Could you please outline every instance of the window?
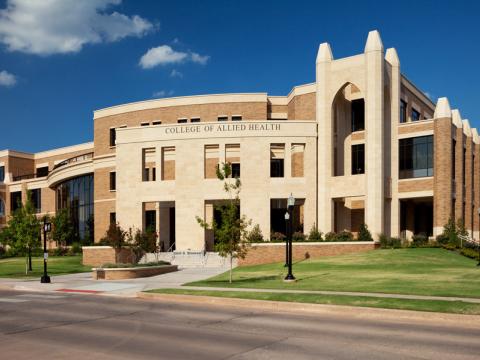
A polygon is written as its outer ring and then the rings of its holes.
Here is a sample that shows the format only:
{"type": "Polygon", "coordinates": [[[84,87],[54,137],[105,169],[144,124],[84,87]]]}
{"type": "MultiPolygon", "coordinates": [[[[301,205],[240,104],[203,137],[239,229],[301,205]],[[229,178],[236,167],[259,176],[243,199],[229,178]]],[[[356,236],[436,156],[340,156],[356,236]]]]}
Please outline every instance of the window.
{"type": "Polygon", "coordinates": [[[151,125],[147,122],[143,122],[145,123],[141,123],[142,128],[143,126],[147,126],[151,125]]]}
{"type": "Polygon", "coordinates": [[[351,171],[352,175],[360,174],[364,174],[365,172],[365,145],[363,144],[359,144],[355,145],[352,145],[351,151],[352,159],[352,169],[351,171]]]}
{"type": "Polygon", "coordinates": [[[204,175],[205,179],[216,179],[216,172],[219,162],[219,145],[205,145],[204,150],[204,175]]]}
{"type": "Polygon", "coordinates": [[[145,213],[145,230],[151,231],[155,231],[156,229],[156,210],[146,210],[145,213]]]}
{"type": "Polygon", "coordinates": [[[240,121],[242,120],[242,116],[240,115],[233,115],[232,117],[232,121],[240,121]]]}
{"type": "Polygon", "coordinates": [[[5,215],[5,205],[3,199],[0,198],[0,217],[4,217],[5,215]]]}
{"type": "Polygon", "coordinates": [[[5,177],[5,168],[4,166],[0,166],[0,182],[3,182],[5,177]]]}
{"type": "Polygon", "coordinates": [[[284,166],[285,148],[285,144],[270,144],[270,177],[284,177],[284,166]]]}
{"type": "Polygon", "coordinates": [[[110,191],[115,191],[116,189],[116,172],[110,172],[110,191]]]}
{"type": "Polygon", "coordinates": [[[40,167],[36,168],[36,177],[44,177],[48,175],[49,171],[48,165],[44,167],[40,167]]]}
{"type": "Polygon", "coordinates": [[[188,120],[185,118],[181,119],[179,119],[178,118],[177,123],[187,123],[188,120]]]}
{"type": "Polygon", "coordinates": [[[33,207],[34,208],[36,213],[40,213],[41,211],[41,189],[34,189],[30,191],[30,197],[33,207]]]}
{"type": "Polygon", "coordinates": [[[466,149],[464,146],[463,150],[462,171],[463,171],[462,176],[462,181],[464,187],[466,183],[466,149]]]}
{"type": "Polygon", "coordinates": [[[231,164],[232,172],[231,177],[240,177],[240,144],[227,144],[225,147],[225,156],[226,162],[231,164]]]}
{"type": "Polygon", "coordinates": [[[115,128],[110,128],[110,146],[115,146],[116,138],[116,132],[115,128]]]}
{"type": "Polygon", "coordinates": [[[116,224],[116,212],[110,212],[110,224],[116,224]]]}
{"type": "Polygon", "coordinates": [[[452,166],[451,170],[452,174],[452,179],[455,180],[456,174],[456,141],[454,138],[452,141],[452,145],[451,162],[452,166]]]}
{"type": "Polygon", "coordinates": [[[192,123],[196,123],[200,122],[200,118],[191,118],[190,122],[192,123]]]}
{"type": "Polygon", "coordinates": [[[365,128],[365,123],[364,119],[365,107],[364,99],[356,99],[351,102],[351,112],[352,132],[364,130],[365,128]]]}
{"type": "Polygon", "coordinates": [[[400,100],[400,123],[404,123],[407,122],[407,104],[404,100],[400,100]]]}
{"type": "Polygon", "coordinates": [[[433,135],[425,136],[405,139],[401,139],[399,143],[399,175],[400,179],[422,177],[433,176],[433,135]]]}
{"type": "Polygon", "coordinates": [[[155,181],[155,179],[156,173],[154,169],[156,168],[156,149],[154,148],[147,148],[142,150],[142,158],[143,168],[142,181],[155,181]]]}
{"type": "Polygon", "coordinates": [[[217,120],[220,121],[228,121],[228,116],[218,116],[217,120]]]}
{"type": "Polygon", "coordinates": [[[416,121],[420,120],[420,112],[418,111],[413,108],[412,107],[411,113],[411,117],[412,121],[416,121]]]}
{"type": "Polygon", "coordinates": [[[12,212],[22,207],[22,196],[21,191],[16,191],[18,192],[11,192],[10,197],[10,204],[11,212],[12,212]]]}
{"type": "Polygon", "coordinates": [[[152,125],[156,126],[154,125],[160,125],[163,123],[160,121],[153,121],[152,124],[152,125]]]}

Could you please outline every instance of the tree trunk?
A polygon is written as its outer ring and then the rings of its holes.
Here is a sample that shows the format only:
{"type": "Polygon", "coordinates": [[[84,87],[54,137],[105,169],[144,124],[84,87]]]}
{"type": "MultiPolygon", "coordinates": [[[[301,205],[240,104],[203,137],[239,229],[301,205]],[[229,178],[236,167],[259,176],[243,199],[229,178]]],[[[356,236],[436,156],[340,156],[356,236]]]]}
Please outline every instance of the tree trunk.
{"type": "Polygon", "coordinates": [[[31,247],[28,247],[28,271],[32,271],[32,260],[31,251],[31,247]]]}
{"type": "Polygon", "coordinates": [[[229,281],[230,285],[232,282],[232,265],[233,259],[231,253],[230,255],[230,268],[229,281]]]}

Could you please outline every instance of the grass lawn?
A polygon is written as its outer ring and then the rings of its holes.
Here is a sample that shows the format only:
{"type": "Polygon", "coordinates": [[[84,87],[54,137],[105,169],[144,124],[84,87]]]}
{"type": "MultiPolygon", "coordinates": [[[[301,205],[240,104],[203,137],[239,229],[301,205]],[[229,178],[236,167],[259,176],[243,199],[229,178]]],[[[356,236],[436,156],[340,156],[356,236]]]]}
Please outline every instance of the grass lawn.
{"type": "Polygon", "coordinates": [[[264,300],[307,303],[343,305],[353,306],[409,310],[439,312],[476,315],[480,314],[480,304],[475,304],[458,301],[414,300],[387,298],[376,298],[357,296],[349,296],[327,295],[305,294],[272,293],[254,292],[228,291],[200,290],[171,289],[158,289],[147,292],[170,294],[176,294],[233,298],[264,300]]]}
{"type": "Polygon", "coordinates": [[[440,248],[411,248],[407,249],[383,250],[374,250],[363,253],[319,258],[306,260],[294,264],[293,271],[298,281],[294,283],[284,283],[283,279],[287,273],[283,263],[241,267],[234,270],[234,282],[230,285],[228,281],[228,272],[206,280],[187,284],[188,285],[213,287],[283,289],[320,290],[389,293],[446,296],[473,297],[480,298],[480,267],[476,267],[477,261],[440,248]]]}
{"type": "MultiPolygon", "coordinates": [[[[36,257],[32,258],[32,269],[34,270],[27,275],[25,275],[25,257],[16,257],[12,258],[0,259],[0,277],[13,278],[30,278],[41,277],[43,274],[43,257],[36,257]]],[[[91,266],[82,266],[82,255],[77,256],[71,256],[49,257],[48,262],[48,273],[50,276],[91,271],[91,266]]]]}

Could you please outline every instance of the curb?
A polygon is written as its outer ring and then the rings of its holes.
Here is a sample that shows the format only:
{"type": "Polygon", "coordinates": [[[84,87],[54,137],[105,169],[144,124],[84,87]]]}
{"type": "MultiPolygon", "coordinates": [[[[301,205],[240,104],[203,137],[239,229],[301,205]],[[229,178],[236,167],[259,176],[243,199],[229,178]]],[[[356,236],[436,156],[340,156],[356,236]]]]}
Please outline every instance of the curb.
{"type": "Polygon", "coordinates": [[[147,300],[151,300],[163,302],[169,302],[216,306],[225,306],[245,308],[252,310],[262,310],[286,313],[297,313],[323,315],[338,315],[350,318],[376,319],[384,321],[416,321],[422,323],[426,321],[434,322],[444,326],[447,322],[451,327],[460,323],[464,326],[480,329],[480,315],[471,315],[429,312],[407,310],[361,307],[340,305],[318,304],[261,300],[257,300],[234,298],[226,298],[210,296],[195,295],[165,294],[138,292],[136,298],[147,300]]]}

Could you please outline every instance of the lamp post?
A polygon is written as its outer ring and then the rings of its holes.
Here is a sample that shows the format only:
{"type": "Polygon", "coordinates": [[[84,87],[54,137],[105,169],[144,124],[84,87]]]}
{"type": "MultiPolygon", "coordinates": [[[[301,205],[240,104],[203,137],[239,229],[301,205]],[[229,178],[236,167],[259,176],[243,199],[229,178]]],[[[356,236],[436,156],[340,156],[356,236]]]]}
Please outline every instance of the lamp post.
{"type": "MultiPolygon", "coordinates": [[[[292,269],[292,246],[293,248],[292,240],[292,222],[293,218],[292,213],[295,203],[295,199],[291,193],[290,195],[287,202],[288,225],[287,229],[287,233],[288,247],[287,245],[288,256],[287,261],[288,259],[288,273],[284,280],[285,281],[289,282],[291,281],[295,281],[295,277],[293,276],[292,269]]],[[[287,220],[287,215],[286,218],[287,220]]]]}
{"type": "Polygon", "coordinates": [[[284,267],[287,267],[289,263],[289,236],[288,238],[289,230],[289,225],[290,215],[287,209],[287,211],[285,214],[285,223],[286,235],[285,239],[286,243],[286,248],[285,257],[286,255],[285,263],[284,267]]]}
{"type": "Polygon", "coordinates": [[[44,273],[42,277],[41,278],[41,283],[51,283],[50,278],[47,273],[47,266],[48,254],[46,242],[47,242],[47,232],[51,232],[51,223],[48,223],[46,218],[44,218],[43,226],[44,244],[44,273]]]}

